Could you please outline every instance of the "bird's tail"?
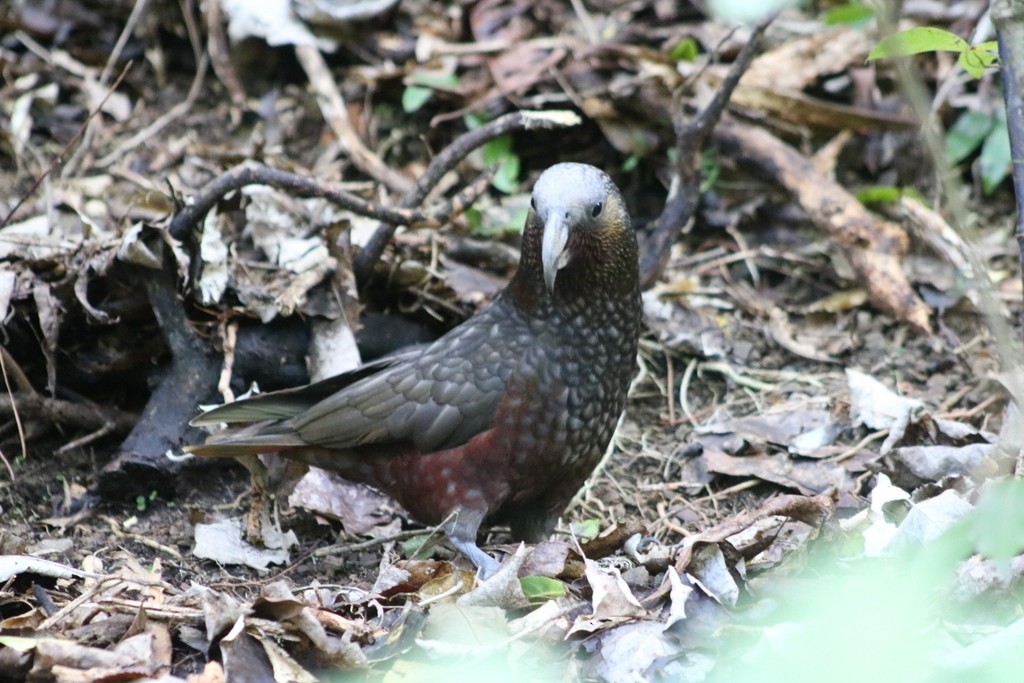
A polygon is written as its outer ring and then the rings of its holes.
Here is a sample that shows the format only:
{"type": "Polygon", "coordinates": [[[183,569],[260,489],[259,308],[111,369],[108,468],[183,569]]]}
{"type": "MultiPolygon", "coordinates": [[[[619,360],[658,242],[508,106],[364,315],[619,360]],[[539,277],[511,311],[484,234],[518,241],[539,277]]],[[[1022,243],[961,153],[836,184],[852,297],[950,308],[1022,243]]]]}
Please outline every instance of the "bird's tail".
{"type": "Polygon", "coordinates": [[[308,446],[296,433],[289,428],[273,421],[266,421],[238,428],[229,428],[211,435],[205,443],[185,446],[184,450],[191,454],[204,457],[233,457],[278,452],[284,453],[291,450],[308,446]]]}

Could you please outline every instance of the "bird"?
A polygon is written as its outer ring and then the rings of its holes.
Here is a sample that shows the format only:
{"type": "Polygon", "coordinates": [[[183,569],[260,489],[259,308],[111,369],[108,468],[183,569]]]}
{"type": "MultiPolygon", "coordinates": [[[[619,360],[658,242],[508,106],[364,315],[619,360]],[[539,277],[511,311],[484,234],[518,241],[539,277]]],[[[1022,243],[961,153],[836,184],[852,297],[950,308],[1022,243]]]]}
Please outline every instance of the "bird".
{"type": "Polygon", "coordinates": [[[193,419],[195,425],[229,424],[227,428],[186,449],[197,456],[248,456],[271,453],[330,471],[374,487],[396,500],[419,522],[441,527],[452,546],[475,566],[481,579],[492,576],[501,565],[476,544],[482,524],[507,524],[514,539],[533,543],[548,539],[561,515],[604,456],[625,406],[628,389],[635,370],[641,314],[637,240],[623,196],[611,178],[597,167],[580,163],[559,163],[542,172],[535,183],[522,236],[519,266],[507,285],[488,306],[429,345],[396,354],[308,386],[261,394],[214,408],[193,419]]]}

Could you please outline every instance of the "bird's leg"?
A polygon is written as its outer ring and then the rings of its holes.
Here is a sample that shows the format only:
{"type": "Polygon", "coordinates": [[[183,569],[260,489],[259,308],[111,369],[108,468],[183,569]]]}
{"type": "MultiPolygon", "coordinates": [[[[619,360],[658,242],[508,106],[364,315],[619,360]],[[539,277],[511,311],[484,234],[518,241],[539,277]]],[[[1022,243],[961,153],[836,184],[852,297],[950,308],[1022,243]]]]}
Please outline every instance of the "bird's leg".
{"type": "MultiPolygon", "coordinates": [[[[549,509],[535,506],[523,506],[507,513],[512,536],[516,540],[531,543],[539,543],[549,539],[556,525],[558,518],[558,512],[554,512],[549,509]]],[[[564,506],[556,508],[560,511],[564,506]]]]}
{"type": "Polygon", "coordinates": [[[449,520],[444,523],[443,529],[451,544],[478,568],[480,579],[486,579],[490,577],[496,572],[500,565],[495,559],[480,549],[476,543],[477,532],[486,515],[486,511],[461,508],[456,510],[449,520]]]}
{"type": "Polygon", "coordinates": [[[267,469],[257,454],[249,456],[240,456],[236,459],[247,468],[251,476],[251,491],[250,504],[246,522],[245,538],[247,542],[261,546],[265,545],[263,532],[265,527],[264,520],[268,523],[270,519],[267,507],[267,501],[270,487],[267,469]]]}

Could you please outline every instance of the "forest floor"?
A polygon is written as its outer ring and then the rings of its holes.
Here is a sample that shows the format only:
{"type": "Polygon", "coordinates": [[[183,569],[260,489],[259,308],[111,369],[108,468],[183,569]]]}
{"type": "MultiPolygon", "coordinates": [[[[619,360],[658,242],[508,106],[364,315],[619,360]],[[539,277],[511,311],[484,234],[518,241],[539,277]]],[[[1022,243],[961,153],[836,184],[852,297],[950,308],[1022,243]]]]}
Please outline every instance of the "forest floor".
{"type": "MultiPolygon", "coordinates": [[[[347,676],[410,680],[463,676],[486,665],[500,680],[809,680],[826,668],[836,677],[942,680],[951,671],[1001,680],[1022,638],[1018,493],[1024,427],[1012,400],[1022,295],[1011,183],[996,168],[1005,122],[995,71],[971,79],[944,52],[915,57],[915,79],[929,94],[928,110],[953,132],[937,140],[959,167],[941,174],[890,62],[864,62],[881,33],[874,21],[830,25],[825,13],[787,11],[772,23],[718,130],[699,156],[704,180],[695,216],[658,252],[655,235],[678,161],[674,126],[705,106],[752,33],[707,19],[679,3],[433,2],[419,0],[317,33],[321,52],[292,45],[313,37],[304,21],[258,23],[236,11],[229,30],[213,1],[203,17],[157,1],[135,17],[126,3],[23,4],[0,10],[0,304],[6,401],[0,411],[0,667],[17,680],[308,680],[347,676]],[[645,254],[667,257],[644,294],[645,328],[626,411],[607,458],[567,510],[552,543],[519,552],[503,528],[488,532],[485,548],[508,560],[508,571],[481,585],[442,540],[415,555],[428,532],[375,492],[335,481],[309,480],[267,505],[285,548],[255,548],[238,536],[251,502],[249,473],[237,463],[183,460],[180,447],[203,437],[186,423],[201,405],[244,392],[253,380],[270,390],[350,365],[352,354],[325,358],[308,345],[355,332],[364,358],[403,343],[435,337],[476,311],[504,285],[513,270],[531,184],[545,167],[577,160],[604,168],[622,188],[645,254]],[[402,229],[357,289],[352,260],[379,223],[364,213],[264,185],[218,198],[208,217],[175,234],[169,218],[209,182],[246,159],[292,172],[389,208],[447,210],[439,225],[402,229]],[[413,208],[399,203],[436,155],[467,132],[510,111],[569,110],[580,118],[540,129],[517,126],[456,163],[413,208]],[[172,296],[161,300],[157,273],[176,268],[172,296]],[[443,204],[469,186],[472,207],[443,204]]],[[[906,3],[904,22],[971,35],[986,3],[906,3]]]]}

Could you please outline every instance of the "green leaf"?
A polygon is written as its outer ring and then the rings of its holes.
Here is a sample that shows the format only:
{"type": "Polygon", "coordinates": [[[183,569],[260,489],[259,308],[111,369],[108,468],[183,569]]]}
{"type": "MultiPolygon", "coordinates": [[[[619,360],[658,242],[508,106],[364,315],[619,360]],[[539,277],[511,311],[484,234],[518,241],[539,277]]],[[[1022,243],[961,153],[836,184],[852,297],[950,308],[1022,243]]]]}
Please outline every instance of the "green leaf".
{"type": "Polygon", "coordinates": [[[591,518],[571,524],[571,529],[574,535],[585,542],[597,537],[601,529],[599,520],[594,518],[591,518]]]}
{"type": "Polygon", "coordinates": [[[717,155],[712,151],[706,150],[701,157],[701,174],[700,193],[708,192],[715,184],[720,174],[721,168],[717,155]]]}
{"type": "Polygon", "coordinates": [[[478,234],[482,232],[483,220],[483,215],[480,209],[479,209],[474,206],[466,209],[463,213],[463,215],[467,222],[470,232],[474,234],[478,234]]]}
{"type": "Polygon", "coordinates": [[[970,49],[970,45],[963,39],[948,31],[931,27],[916,27],[888,36],[878,43],[871,51],[868,56],[868,61],[886,57],[903,56],[933,51],[942,51],[963,52],[970,49]]]}
{"type": "Polygon", "coordinates": [[[432,96],[434,90],[449,90],[458,86],[459,82],[458,77],[453,74],[437,71],[417,71],[408,75],[405,80],[407,86],[402,96],[402,108],[407,113],[412,113],[421,109],[432,96]]]}
{"type": "Polygon", "coordinates": [[[995,40],[985,42],[973,47],[972,50],[982,52],[987,52],[993,54],[997,60],[998,59],[999,49],[999,42],[995,40]]]}
{"type": "Polygon", "coordinates": [[[485,144],[482,149],[484,164],[488,166],[498,166],[498,171],[492,182],[493,187],[506,194],[511,194],[517,191],[520,167],[520,158],[512,151],[512,137],[506,134],[492,140],[485,144]]]}
{"type": "Polygon", "coordinates": [[[520,160],[518,156],[514,154],[510,154],[503,163],[499,166],[498,171],[492,181],[492,186],[496,189],[507,194],[512,194],[517,191],[520,168],[520,160]]]}
{"type": "Polygon", "coordinates": [[[975,46],[961,53],[958,59],[960,66],[976,79],[981,78],[987,68],[994,66],[998,59],[998,47],[993,48],[987,47],[996,41],[989,41],[991,42],[975,46]]]}
{"type": "Polygon", "coordinates": [[[898,201],[902,196],[903,192],[899,187],[891,186],[872,186],[863,188],[856,193],[856,197],[861,204],[877,204],[892,203],[898,201]]]}
{"type": "Polygon", "coordinates": [[[856,194],[857,199],[863,204],[867,205],[878,204],[882,204],[895,202],[904,197],[913,198],[924,203],[925,199],[916,189],[909,187],[887,186],[869,186],[859,190],[856,194]]]}
{"type": "Polygon", "coordinates": [[[486,143],[483,148],[484,165],[491,166],[503,162],[513,155],[512,150],[512,140],[510,135],[506,134],[498,137],[486,143]]]}
{"type": "Polygon", "coordinates": [[[672,47],[668,55],[673,61],[694,62],[699,53],[697,42],[691,37],[686,37],[681,40],[672,47]]]}
{"type": "Polygon", "coordinates": [[[874,10],[860,3],[853,2],[835,7],[827,11],[823,16],[823,21],[825,25],[849,25],[857,27],[862,26],[874,18],[874,10]]]}
{"type": "Polygon", "coordinates": [[[454,74],[431,71],[417,71],[410,74],[406,79],[410,84],[417,85],[434,89],[453,89],[459,86],[459,78],[454,74]]]}
{"type": "Polygon", "coordinates": [[[432,556],[434,545],[433,540],[429,534],[412,537],[400,543],[402,557],[403,556],[410,559],[426,559],[432,556]]]}
{"type": "Polygon", "coordinates": [[[430,100],[433,95],[433,90],[425,87],[411,85],[406,87],[403,93],[401,102],[403,110],[407,113],[414,113],[420,109],[430,100]]]}
{"type": "Polygon", "coordinates": [[[947,133],[946,142],[946,154],[951,164],[957,164],[964,160],[980,146],[994,125],[994,118],[992,114],[978,111],[966,110],[960,116],[947,133]]]}
{"type": "Polygon", "coordinates": [[[468,113],[463,116],[464,123],[468,131],[469,130],[474,130],[485,124],[490,120],[486,115],[478,113],[468,113]]]}
{"type": "Polygon", "coordinates": [[[990,194],[999,186],[1009,173],[1011,165],[1011,154],[1008,129],[1005,117],[996,117],[996,122],[985,139],[980,153],[979,162],[983,191],[986,195],[990,194]]]}
{"type": "Polygon", "coordinates": [[[542,576],[526,576],[520,578],[521,587],[526,597],[532,602],[541,602],[562,597],[566,594],[566,586],[561,582],[554,579],[542,576]]]}

